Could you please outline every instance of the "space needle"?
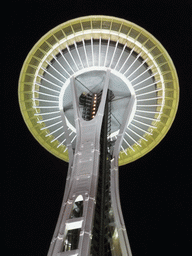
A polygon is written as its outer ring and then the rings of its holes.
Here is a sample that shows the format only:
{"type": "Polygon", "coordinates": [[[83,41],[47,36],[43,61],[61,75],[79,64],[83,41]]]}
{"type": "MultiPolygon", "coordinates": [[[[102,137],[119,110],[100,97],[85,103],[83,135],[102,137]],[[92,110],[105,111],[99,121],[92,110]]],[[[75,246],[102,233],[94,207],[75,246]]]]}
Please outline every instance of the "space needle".
{"type": "Polygon", "coordinates": [[[167,52],[157,39],[144,29],[129,21],[114,17],[96,15],[82,17],[68,21],[56,27],[43,36],[34,46],[28,55],[24,63],[20,74],[18,91],[20,108],[25,122],[33,136],[44,148],[57,157],[69,163],[64,195],[58,220],[47,256],[132,256],[127,233],[120,204],[118,176],[119,172],[119,166],[124,165],[136,160],[149,152],[161,141],[168,131],[175,117],[179,99],[179,86],[177,74],[173,63],[167,52]]]}

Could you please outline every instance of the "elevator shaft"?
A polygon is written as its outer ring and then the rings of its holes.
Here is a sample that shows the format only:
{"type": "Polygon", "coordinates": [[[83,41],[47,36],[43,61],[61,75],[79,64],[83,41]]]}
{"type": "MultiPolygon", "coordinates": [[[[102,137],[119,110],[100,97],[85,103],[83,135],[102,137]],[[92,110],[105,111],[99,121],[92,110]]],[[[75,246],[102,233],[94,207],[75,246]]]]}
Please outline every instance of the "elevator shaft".
{"type": "Polygon", "coordinates": [[[97,192],[95,212],[93,231],[92,245],[91,250],[92,256],[111,256],[110,241],[112,235],[109,228],[110,218],[109,214],[111,206],[110,189],[110,173],[111,153],[110,155],[111,143],[109,137],[111,130],[111,101],[113,97],[113,93],[109,90],[108,91],[105,106],[100,139],[100,157],[99,174],[97,192]]]}

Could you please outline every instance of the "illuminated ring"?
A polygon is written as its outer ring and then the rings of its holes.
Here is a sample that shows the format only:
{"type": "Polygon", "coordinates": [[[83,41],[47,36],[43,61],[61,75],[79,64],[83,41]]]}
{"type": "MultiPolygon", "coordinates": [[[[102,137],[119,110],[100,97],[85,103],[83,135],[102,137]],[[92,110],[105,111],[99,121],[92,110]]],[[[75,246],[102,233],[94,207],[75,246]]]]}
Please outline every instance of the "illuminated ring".
{"type": "MultiPolygon", "coordinates": [[[[63,97],[67,98],[67,96],[62,96],[62,91],[71,75],[86,81],[86,75],[99,69],[104,72],[106,68],[110,68],[112,74],[116,74],[117,80],[128,85],[126,86],[120,86],[120,90],[126,88],[128,94],[132,90],[136,96],[136,105],[132,114],[132,118],[127,128],[121,148],[119,161],[119,165],[123,165],[136,160],[144,155],[154,148],[162,139],[168,131],[175,117],[178,105],[179,97],[179,87],[177,74],[173,63],[170,57],[162,45],[148,32],[135,24],[125,20],[113,17],[103,16],[87,16],[68,21],[58,26],[50,31],[38,41],[29,53],[23,65],[19,80],[19,87],[18,91],[20,108],[24,119],[30,131],[40,144],[50,152],[63,160],[68,161],[68,152],[65,143],[64,131],[60,123],[60,108],[65,107],[65,103],[61,104],[63,97]]],[[[118,122],[118,117],[121,111],[113,114],[114,124],[113,136],[115,137],[117,133],[115,126],[118,122]]],[[[71,141],[75,143],[75,130],[71,126],[71,141]]],[[[102,77],[102,73],[98,73],[98,77],[102,77]]],[[[69,120],[73,117],[69,113],[69,120]]]]}

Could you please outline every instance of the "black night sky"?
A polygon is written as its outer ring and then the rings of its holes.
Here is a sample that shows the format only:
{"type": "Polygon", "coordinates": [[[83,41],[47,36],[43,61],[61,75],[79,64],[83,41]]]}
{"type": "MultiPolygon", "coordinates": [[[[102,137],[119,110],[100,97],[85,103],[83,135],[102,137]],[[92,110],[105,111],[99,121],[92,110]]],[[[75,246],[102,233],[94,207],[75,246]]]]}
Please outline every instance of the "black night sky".
{"type": "Polygon", "coordinates": [[[52,28],[70,19],[82,16],[95,14],[115,16],[129,20],[146,29],[158,39],[169,53],[176,67],[180,83],[180,102],[175,121],[167,135],[155,149],[142,158],[130,164],[120,168],[120,190],[122,209],[132,250],[133,256],[172,256],[190,255],[190,230],[190,198],[189,194],[191,138],[190,130],[191,116],[191,81],[189,84],[189,77],[191,73],[189,62],[191,50],[190,33],[190,5],[185,1],[141,1],[137,0],[103,1],[66,0],[60,1],[41,0],[37,1],[19,0],[15,1],[7,1],[7,6],[2,8],[2,15],[5,8],[6,20],[2,19],[2,27],[1,34],[4,41],[1,47],[2,56],[6,58],[1,62],[5,68],[2,74],[4,83],[2,98],[6,100],[3,106],[3,127],[2,131],[3,145],[3,154],[2,170],[7,174],[3,184],[3,213],[2,217],[4,229],[2,233],[5,255],[22,256],[46,256],[59,213],[64,190],[68,165],[42,148],[29,132],[21,116],[18,102],[17,93],[19,74],[23,63],[28,53],[37,41],[52,28]]]}

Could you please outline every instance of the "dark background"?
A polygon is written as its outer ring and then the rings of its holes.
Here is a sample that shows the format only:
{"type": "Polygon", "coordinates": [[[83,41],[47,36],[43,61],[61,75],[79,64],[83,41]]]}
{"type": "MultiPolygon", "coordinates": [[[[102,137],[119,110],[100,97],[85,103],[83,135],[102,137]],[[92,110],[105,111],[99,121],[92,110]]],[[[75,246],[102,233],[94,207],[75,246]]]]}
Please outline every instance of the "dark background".
{"type": "Polygon", "coordinates": [[[169,132],[159,145],[144,157],[132,163],[120,168],[120,190],[122,209],[132,250],[133,256],[190,255],[191,251],[190,246],[190,198],[189,194],[191,138],[190,130],[191,120],[191,82],[189,78],[191,71],[189,64],[191,50],[190,33],[190,5],[185,1],[131,1],[127,0],[115,1],[77,1],[73,0],[53,1],[36,0],[30,1],[8,1],[1,10],[2,18],[5,10],[6,19],[1,22],[1,38],[5,40],[1,47],[1,52],[4,59],[3,63],[4,71],[2,72],[4,84],[2,98],[6,100],[3,106],[3,127],[2,131],[3,145],[3,161],[5,158],[5,165],[2,164],[2,169],[6,174],[3,190],[3,197],[4,201],[2,221],[5,228],[2,234],[5,254],[16,256],[42,256],[46,255],[51,241],[61,205],[68,165],[48,152],[38,144],[28,130],[21,116],[18,103],[17,92],[19,74],[23,63],[28,53],[37,41],[52,28],[70,19],[82,16],[95,14],[115,16],[126,19],[139,25],[147,30],[159,40],[171,56],[177,70],[180,83],[180,102],[176,118],[169,132]]]}

